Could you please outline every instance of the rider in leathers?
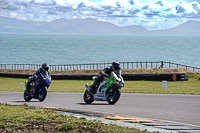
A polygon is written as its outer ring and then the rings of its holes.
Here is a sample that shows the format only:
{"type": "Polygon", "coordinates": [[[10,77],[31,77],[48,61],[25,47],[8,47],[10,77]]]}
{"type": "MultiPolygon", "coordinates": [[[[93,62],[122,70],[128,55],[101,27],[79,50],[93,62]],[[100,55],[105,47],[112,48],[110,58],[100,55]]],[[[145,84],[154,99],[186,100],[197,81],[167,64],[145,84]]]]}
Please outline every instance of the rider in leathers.
{"type": "Polygon", "coordinates": [[[43,63],[41,67],[41,68],[38,69],[33,75],[34,76],[29,77],[27,84],[27,89],[29,92],[30,88],[30,84],[32,81],[36,81],[39,77],[39,74],[43,71],[47,71],[48,72],[48,76],[49,74],[50,76],[49,67],[46,63],[43,63]]]}
{"type": "Polygon", "coordinates": [[[103,68],[105,69],[101,71],[97,76],[97,77],[94,82],[90,87],[91,88],[91,92],[94,94],[96,91],[97,87],[99,84],[100,83],[103,81],[104,77],[109,77],[111,76],[111,72],[115,72],[118,76],[119,78],[121,75],[121,70],[120,63],[118,62],[114,62],[113,61],[112,66],[107,66],[109,67],[103,68]]]}

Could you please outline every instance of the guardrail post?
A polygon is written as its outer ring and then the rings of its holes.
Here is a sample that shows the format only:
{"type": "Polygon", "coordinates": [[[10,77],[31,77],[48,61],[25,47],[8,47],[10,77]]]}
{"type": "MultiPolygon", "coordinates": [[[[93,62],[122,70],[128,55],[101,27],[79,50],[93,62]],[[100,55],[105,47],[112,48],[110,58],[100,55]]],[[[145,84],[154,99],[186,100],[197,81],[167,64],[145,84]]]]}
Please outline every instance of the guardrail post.
{"type": "Polygon", "coordinates": [[[146,70],[147,68],[147,61],[146,63],[146,70]]]}

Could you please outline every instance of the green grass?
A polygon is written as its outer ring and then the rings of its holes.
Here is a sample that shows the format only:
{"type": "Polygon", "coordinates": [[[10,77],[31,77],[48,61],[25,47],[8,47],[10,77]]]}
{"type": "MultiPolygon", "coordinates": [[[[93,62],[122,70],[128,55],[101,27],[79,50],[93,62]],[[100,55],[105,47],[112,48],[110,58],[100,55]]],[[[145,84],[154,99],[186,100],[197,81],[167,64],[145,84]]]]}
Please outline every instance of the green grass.
{"type": "Polygon", "coordinates": [[[84,118],[82,118],[68,117],[58,113],[48,110],[37,110],[33,108],[29,107],[25,106],[27,105],[21,106],[12,106],[4,105],[0,104],[0,132],[35,132],[39,133],[44,132],[82,132],[87,133],[92,132],[97,133],[99,132],[104,133],[113,133],[117,132],[121,133],[125,132],[136,133],[140,133],[140,131],[109,124],[104,124],[99,122],[93,121],[88,121],[84,118]]]}
{"type": "Polygon", "coordinates": [[[126,87],[123,88],[126,88],[122,90],[122,92],[131,93],[146,93],[163,94],[200,94],[200,85],[199,87],[200,81],[192,82],[184,81],[186,82],[177,81],[179,82],[167,82],[167,88],[162,88],[162,82],[148,81],[135,81],[133,82],[126,82],[126,87]]]}
{"type": "Polygon", "coordinates": [[[131,93],[146,93],[163,94],[200,94],[200,80],[198,80],[200,76],[200,74],[189,74],[189,81],[168,81],[167,84],[167,88],[162,88],[162,81],[129,81],[125,82],[125,86],[123,90],[122,88],[122,92],[131,93]]]}
{"type": "MultiPolygon", "coordinates": [[[[125,81],[125,85],[122,89],[122,93],[146,93],[165,94],[200,94],[200,80],[198,80],[200,76],[200,74],[189,74],[189,81],[175,81],[177,82],[172,81],[168,81],[167,84],[167,88],[162,88],[162,81],[125,81]]],[[[84,92],[85,88],[85,83],[93,84],[92,83],[94,82],[91,80],[52,80],[52,84],[48,90],[50,92],[84,92]]],[[[0,77],[0,82],[1,88],[0,86],[0,91],[24,91],[24,88],[20,88],[20,83],[24,83],[26,79],[14,78],[6,78],[0,77]]]]}

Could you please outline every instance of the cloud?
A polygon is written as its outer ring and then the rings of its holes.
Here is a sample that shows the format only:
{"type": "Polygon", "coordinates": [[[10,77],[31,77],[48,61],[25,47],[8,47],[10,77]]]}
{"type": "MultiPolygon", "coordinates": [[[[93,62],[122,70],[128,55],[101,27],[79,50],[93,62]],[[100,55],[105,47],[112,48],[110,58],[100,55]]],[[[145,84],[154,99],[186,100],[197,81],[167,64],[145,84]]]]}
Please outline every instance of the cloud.
{"type": "Polygon", "coordinates": [[[0,16],[4,16],[26,20],[41,21],[53,21],[60,18],[71,19],[77,18],[80,19],[89,18],[93,18],[97,20],[105,21],[113,23],[119,26],[140,25],[145,27],[151,30],[158,29],[162,29],[174,27],[188,20],[200,20],[200,4],[197,2],[192,2],[188,3],[183,1],[175,2],[167,2],[164,0],[156,0],[150,3],[141,3],[137,0],[104,0],[101,2],[96,2],[96,3],[86,0],[13,0],[0,0],[0,16]]]}

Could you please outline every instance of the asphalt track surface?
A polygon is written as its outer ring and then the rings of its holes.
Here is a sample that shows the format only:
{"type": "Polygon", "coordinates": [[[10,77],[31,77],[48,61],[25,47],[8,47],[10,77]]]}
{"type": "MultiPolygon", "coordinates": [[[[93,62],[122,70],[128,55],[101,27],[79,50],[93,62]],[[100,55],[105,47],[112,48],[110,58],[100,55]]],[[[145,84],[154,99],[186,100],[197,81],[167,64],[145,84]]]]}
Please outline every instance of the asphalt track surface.
{"type": "Polygon", "coordinates": [[[95,101],[91,104],[85,104],[83,100],[83,93],[58,92],[48,92],[47,97],[44,102],[40,102],[36,99],[33,99],[29,102],[25,102],[23,98],[23,92],[0,92],[0,103],[15,104],[22,104],[26,103],[30,106],[43,107],[50,107],[65,108],[75,110],[79,110],[96,112],[103,113],[109,113],[119,115],[130,116],[160,120],[164,120],[169,121],[200,126],[200,95],[193,95],[171,94],[140,94],[122,93],[121,97],[118,102],[114,105],[110,105],[105,101],[95,101]]]}

